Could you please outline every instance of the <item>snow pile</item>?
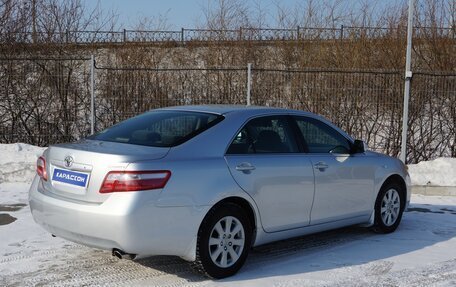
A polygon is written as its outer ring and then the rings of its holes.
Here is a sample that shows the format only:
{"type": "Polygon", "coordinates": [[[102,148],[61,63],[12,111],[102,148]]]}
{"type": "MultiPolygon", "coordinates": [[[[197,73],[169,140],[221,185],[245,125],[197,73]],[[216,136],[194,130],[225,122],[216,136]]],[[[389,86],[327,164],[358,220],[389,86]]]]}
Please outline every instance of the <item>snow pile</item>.
{"type": "Polygon", "coordinates": [[[438,158],[431,161],[425,161],[414,164],[408,165],[408,169],[411,179],[413,185],[422,185],[445,186],[456,186],[456,158],[438,158]]]}
{"type": "Polygon", "coordinates": [[[7,182],[29,182],[32,180],[35,173],[36,163],[37,158],[42,154],[45,148],[35,146],[21,143],[15,143],[13,144],[0,144],[0,183],[7,182]]]}

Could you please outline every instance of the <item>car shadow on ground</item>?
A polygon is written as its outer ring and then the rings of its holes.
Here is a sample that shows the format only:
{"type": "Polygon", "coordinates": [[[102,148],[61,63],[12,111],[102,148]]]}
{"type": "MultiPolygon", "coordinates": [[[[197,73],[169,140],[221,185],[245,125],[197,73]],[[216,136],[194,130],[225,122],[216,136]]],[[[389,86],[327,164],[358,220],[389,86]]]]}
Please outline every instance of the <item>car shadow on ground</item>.
{"type": "MultiPolygon", "coordinates": [[[[404,215],[400,227],[392,234],[377,234],[366,228],[354,226],[291,239],[281,241],[253,248],[250,253],[246,263],[239,273],[231,277],[219,281],[223,282],[232,282],[276,276],[299,274],[365,264],[398,256],[419,250],[450,239],[456,236],[456,227],[454,223],[456,219],[456,206],[443,206],[424,204],[414,204],[404,215]]],[[[166,263],[161,256],[137,260],[139,264],[168,273],[172,273],[191,282],[200,282],[208,279],[193,271],[189,264],[183,264],[183,260],[175,257],[169,257],[166,263]]]]}

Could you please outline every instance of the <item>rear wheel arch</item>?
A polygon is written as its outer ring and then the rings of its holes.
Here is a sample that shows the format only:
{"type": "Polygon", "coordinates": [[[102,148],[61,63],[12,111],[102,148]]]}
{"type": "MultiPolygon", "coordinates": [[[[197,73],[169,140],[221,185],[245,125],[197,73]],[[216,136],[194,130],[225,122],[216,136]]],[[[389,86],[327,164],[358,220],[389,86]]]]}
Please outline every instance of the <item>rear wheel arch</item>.
{"type": "MultiPolygon", "coordinates": [[[[195,270],[209,277],[218,279],[233,275],[242,267],[247,257],[249,250],[256,238],[256,228],[255,211],[249,202],[245,198],[235,196],[222,199],[211,207],[206,214],[200,224],[196,241],[195,258],[191,265],[195,270]],[[244,247],[237,252],[241,252],[232,265],[226,266],[217,265],[218,259],[214,259],[213,254],[218,258],[219,254],[217,252],[219,248],[224,248],[223,252],[227,253],[232,243],[229,238],[235,238],[237,232],[242,232],[243,235],[238,240],[243,237],[245,241],[239,245],[244,247]],[[223,220],[228,217],[231,217],[233,221],[237,220],[241,225],[242,231],[233,231],[233,234],[226,230],[216,233],[218,236],[213,237],[213,233],[218,223],[220,228],[227,228],[216,221],[223,220]],[[223,233],[223,238],[220,244],[226,247],[216,247],[214,252],[213,247],[219,245],[210,242],[214,239],[220,240],[223,233]]],[[[220,255],[222,264],[224,256],[229,255],[220,255]]],[[[233,242],[233,248],[237,244],[233,242]]],[[[225,264],[227,259],[225,258],[225,264]]]]}
{"type": "MultiPolygon", "coordinates": [[[[250,202],[245,199],[241,197],[235,196],[231,196],[233,197],[228,197],[221,200],[215,204],[214,205],[211,209],[215,208],[218,206],[225,204],[229,204],[229,203],[238,205],[239,206],[246,212],[253,230],[252,229],[253,234],[252,239],[255,240],[256,230],[258,226],[258,223],[254,208],[250,202]]],[[[201,228],[201,224],[200,227],[198,228],[201,228]]],[[[209,210],[208,213],[210,212],[209,210]]]]}
{"type": "Polygon", "coordinates": [[[245,211],[248,217],[250,224],[252,228],[252,239],[251,246],[253,246],[255,242],[257,233],[257,229],[260,224],[258,216],[256,214],[254,206],[247,199],[237,196],[233,196],[222,199],[213,205],[206,213],[199,224],[197,232],[199,233],[201,229],[203,223],[208,215],[214,209],[222,205],[227,204],[233,204],[237,205],[242,208],[243,211],[245,211]]]}

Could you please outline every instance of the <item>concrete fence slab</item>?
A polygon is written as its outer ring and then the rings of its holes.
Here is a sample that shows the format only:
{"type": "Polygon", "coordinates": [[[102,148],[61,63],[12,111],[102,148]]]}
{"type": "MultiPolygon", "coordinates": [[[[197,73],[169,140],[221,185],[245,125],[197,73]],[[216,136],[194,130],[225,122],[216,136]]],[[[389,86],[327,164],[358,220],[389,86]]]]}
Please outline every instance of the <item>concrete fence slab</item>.
{"type": "Polygon", "coordinates": [[[434,186],[428,185],[430,186],[412,186],[412,193],[415,194],[427,195],[442,196],[456,196],[456,186],[434,186]]]}

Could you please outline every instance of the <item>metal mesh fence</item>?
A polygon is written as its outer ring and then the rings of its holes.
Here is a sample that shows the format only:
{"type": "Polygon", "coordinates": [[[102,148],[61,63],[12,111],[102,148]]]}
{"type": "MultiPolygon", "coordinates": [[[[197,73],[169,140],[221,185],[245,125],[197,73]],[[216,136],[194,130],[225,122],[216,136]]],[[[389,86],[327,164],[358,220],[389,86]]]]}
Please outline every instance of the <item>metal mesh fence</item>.
{"type": "Polygon", "coordinates": [[[400,132],[402,116],[403,78],[399,72],[333,71],[316,71],[261,70],[253,69],[252,100],[253,104],[283,107],[309,111],[324,116],[346,131],[354,137],[366,140],[371,148],[396,156],[400,150],[400,132]]]}
{"type": "Polygon", "coordinates": [[[409,106],[409,115],[408,119],[409,129],[407,136],[407,157],[414,162],[431,159],[437,157],[445,156],[456,157],[456,74],[415,73],[412,80],[411,87],[411,94],[409,106]]]}
{"type": "MultiPolygon", "coordinates": [[[[356,138],[365,139],[372,149],[395,156],[400,153],[404,80],[401,71],[300,70],[252,69],[251,88],[251,104],[284,107],[310,111],[324,116],[356,138]]],[[[49,144],[72,141],[88,135],[90,131],[90,62],[86,59],[0,59],[0,143],[23,142],[44,146],[49,144]]],[[[168,106],[198,104],[246,104],[247,82],[247,68],[175,69],[121,68],[98,66],[95,70],[95,98],[96,130],[101,130],[118,122],[151,109],[168,106]]],[[[407,160],[411,163],[443,156],[456,157],[456,74],[414,73],[408,118],[407,160]]]]}
{"type": "Polygon", "coordinates": [[[90,97],[88,87],[90,72],[87,60],[81,59],[72,60],[36,59],[14,59],[0,60],[0,142],[6,143],[15,142],[24,142],[42,146],[52,143],[72,141],[87,135],[90,129],[89,114],[90,97]]]}
{"type": "Polygon", "coordinates": [[[96,117],[98,130],[109,126],[117,122],[154,108],[179,105],[210,104],[245,104],[245,91],[247,83],[247,70],[238,68],[224,69],[122,69],[97,67],[96,117]]]}
{"type": "MultiPolygon", "coordinates": [[[[0,32],[0,43],[52,43],[56,44],[61,43],[81,44],[96,43],[108,43],[141,42],[148,43],[179,42],[244,41],[274,41],[319,40],[339,39],[350,40],[365,38],[372,39],[378,39],[386,37],[405,37],[406,31],[406,26],[390,27],[368,27],[344,26],[338,27],[305,27],[283,28],[266,28],[240,27],[236,29],[205,29],[183,28],[178,31],[172,30],[133,30],[105,31],[38,31],[0,32]]],[[[414,37],[419,38],[432,36],[456,39],[456,28],[432,27],[419,27],[414,27],[414,37]]]]}

